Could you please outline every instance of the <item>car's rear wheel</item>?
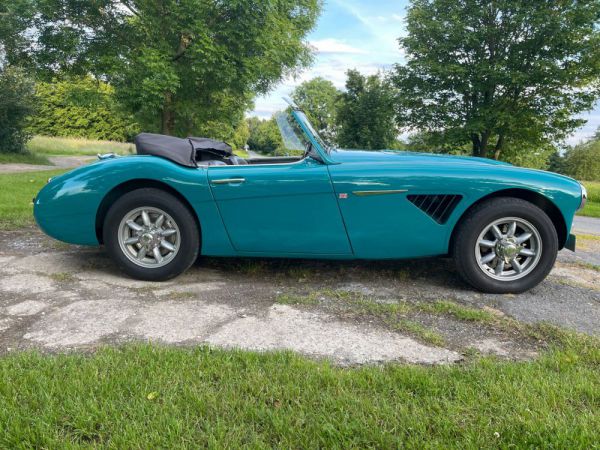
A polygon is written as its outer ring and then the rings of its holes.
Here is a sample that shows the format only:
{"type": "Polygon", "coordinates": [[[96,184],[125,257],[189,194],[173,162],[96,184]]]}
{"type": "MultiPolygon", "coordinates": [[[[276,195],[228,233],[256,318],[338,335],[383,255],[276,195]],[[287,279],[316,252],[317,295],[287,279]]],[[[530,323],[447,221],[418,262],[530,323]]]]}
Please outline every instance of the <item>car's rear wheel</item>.
{"type": "Polygon", "coordinates": [[[473,208],[459,225],[454,243],[453,253],[457,268],[462,277],[470,284],[481,291],[492,293],[518,293],[528,290],[540,283],[548,274],[552,268],[556,259],[558,248],[558,237],[553,223],[543,210],[524,200],[513,198],[493,198],[473,208]]]}
{"type": "Polygon", "coordinates": [[[188,269],[197,257],[200,246],[200,237],[196,220],[186,206],[174,196],[160,189],[145,188],[132,191],[122,196],[111,206],[104,220],[103,237],[107,251],[114,261],[129,275],[135,278],[153,281],[162,281],[175,277],[188,269]]]}

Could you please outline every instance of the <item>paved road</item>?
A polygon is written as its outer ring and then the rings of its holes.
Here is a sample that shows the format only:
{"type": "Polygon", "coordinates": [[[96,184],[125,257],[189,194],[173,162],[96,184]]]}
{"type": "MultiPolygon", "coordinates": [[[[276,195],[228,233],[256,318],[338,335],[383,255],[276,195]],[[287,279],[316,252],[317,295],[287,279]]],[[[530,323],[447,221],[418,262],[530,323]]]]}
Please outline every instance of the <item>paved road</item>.
{"type": "Polygon", "coordinates": [[[16,173],[38,171],[73,168],[90,163],[97,158],[93,156],[52,156],[48,158],[53,165],[40,165],[16,163],[0,164],[0,173],[16,173]]]}
{"type": "Polygon", "coordinates": [[[600,218],[596,218],[580,216],[576,216],[574,222],[573,229],[577,232],[585,234],[600,235],[600,218]]]}

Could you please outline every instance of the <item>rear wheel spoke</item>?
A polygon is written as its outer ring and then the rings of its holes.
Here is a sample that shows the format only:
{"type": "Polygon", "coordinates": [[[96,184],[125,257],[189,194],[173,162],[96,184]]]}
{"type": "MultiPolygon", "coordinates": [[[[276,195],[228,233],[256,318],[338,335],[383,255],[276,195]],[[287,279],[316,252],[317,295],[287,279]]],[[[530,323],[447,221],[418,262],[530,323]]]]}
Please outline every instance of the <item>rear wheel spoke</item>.
{"type": "Polygon", "coordinates": [[[503,234],[497,225],[493,225],[491,228],[492,233],[493,233],[496,238],[497,239],[501,239],[503,238],[503,234]]]}
{"type": "Polygon", "coordinates": [[[520,263],[515,259],[516,260],[511,261],[511,265],[513,268],[517,273],[521,273],[523,269],[520,263]]]}
{"type": "Polygon", "coordinates": [[[493,252],[491,252],[481,258],[481,263],[483,264],[487,264],[491,262],[496,258],[496,254],[493,252]]]}
{"type": "Polygon", "coordinates": [[[519,255],[531,257],[535,256],[538,253],[530,249],[524,248],[520,250],[519,255]]]}
{"type": "Polygon", "coordinates": [[[477,243],[481,246],[487,248],[494,248],[496,244],[496,241],[492,241],[484,239],[482,239],[477,243]]]}
{"type": "Polygon", "coordinates": [[[143,228],[135,222],[132,220],[128,220],[126,223],[127,226],[131,229],[137,232],[139,232],[143,231],[143,228]]]}
{"type": "Polygon", "coordinates": [[[500,259],[495,269],[495,274],[497,275],[501,275],[504,270],[505,264],[505,263],[503,259],[500,259]]]}
{"type": "Polygon", "coordinates": [[[160,243],[161,246],[171,252],[175,251],[176,247],[172,244],[169,242],[165,240],[162,240],[160,243]]]}

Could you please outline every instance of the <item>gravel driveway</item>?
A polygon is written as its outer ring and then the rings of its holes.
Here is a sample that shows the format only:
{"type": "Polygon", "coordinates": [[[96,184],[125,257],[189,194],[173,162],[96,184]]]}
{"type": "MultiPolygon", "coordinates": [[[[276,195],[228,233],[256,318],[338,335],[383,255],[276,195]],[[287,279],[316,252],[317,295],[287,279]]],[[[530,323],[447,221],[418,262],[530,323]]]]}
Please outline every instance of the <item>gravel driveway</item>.
{"type": "Polygon", "coordinates": [[[138,340],[149,340],[175,344],[203,344],[259,350],[290,349],[310,356],[329,358],[341,364],[358,364],[397,360],[425,364],[455,362],[469,352],[491,353],[508,358],[529,358],[540,350],[538,343],[510,330],[431,309],[440,303],[472,308],[500,317],[511,317],[527,323],[548,322],[590,334],[600,334],[600,273],[595,265],[600,249],[600,239],[579,240],[580,253],[561,252],[556,267],[546,281],[528,293],[517,295],[487,295],[473,291],[458,278],[449,260],[432,259],[387,263],[364,263],[274,260],[203,259],[184,275],[170,282],[155,283],[132,280],[120,275],[101,249],[70,246],[51,240],[34,228],[0,233],[0,353],[17,349],[36,348],[46,351],[94,348],[101,345],[138,340]],[[400,318],[392,323],[382,311],[400,318]],[[358,311],[347,308],[348,303],[360,307],[358,311]]]}

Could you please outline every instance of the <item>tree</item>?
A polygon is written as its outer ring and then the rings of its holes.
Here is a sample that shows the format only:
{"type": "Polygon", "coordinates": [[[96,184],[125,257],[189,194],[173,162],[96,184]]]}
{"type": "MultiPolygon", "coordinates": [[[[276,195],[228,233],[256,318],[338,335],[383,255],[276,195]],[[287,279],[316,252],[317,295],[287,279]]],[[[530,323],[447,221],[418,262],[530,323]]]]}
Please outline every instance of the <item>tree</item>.
{"type": "Polygon", "coordinates": [[[347,74],[346,91],[342,93],[337,116],[338,132],[338,144],[342,147],[348,148],[379,149],[389,148],[396,145],[397,137],[397,131],[394,121],[394,94],[389,82],[383,75],[364,76],[355,70],[349,70],[347,74]]]}
{"type": "Polygon", "coordinates": [[[332,82],[321,77],[317,77],[304,82],[294,89],[291,95],[294,101],[305,113],[315,128],[324,139],[329,143],[335,143],[337,134],[336,121],[337,109],[341,92],[336,88],[332,82]]]}
{"type": "Polygon", "coordinates": [[[21,33],[21,38],[31,37],[34,41],[25,52],[26,63],[35,68],[38,75],[49,79],[66,73],[80,75],[90,74],[113,85],[118,99],[132,111],[146,130],[161,130],[165,134],[189,134],[202,131],[205,124],[212,131],[216,122],[233,130],[243,118],[243,111],[249,106],[254,95],[266,92],[284,77],[311,62],[311,52],[304,39],[315,23],[321,7],[320,0],[284,0],[257,2],[253,0],[220,1],[188,0],[101,0],[86,2],[78,0],[30,0],[36,3],[36,13],[29,23],[30,27],[21,33]]]}
{"type": "Polygon", "coordinates": [[[250,131],[249,126],[247,120],[242,120],[236,129],[231,139],[231,144],[234,148],[242,151],[247,144],[250,137],[250,131]]]}
{"type": "Polygon", "coordinates": [[[94,80],[90,77],[85,77],[66,80],[56,80],[52,83],[38,82],[36,86],[36,97],[37,111],[29,120],[29,129],[32,133],[50,136],[70,136],[94,139],[124,141],[131,139],[138,131],[139,126],[129,117],[120,110],[115,100],[114,89],[106,83],[94,80]]]}
{"type": "Polygon", "coordinates": [[[402,128],[441,133],[447,141],[459,146],[469,142],[474,156],[499,158],[510,143],[526,143],[525,149],[532,149],[563,138],[584,122],[573,115],[591,108],[600,91],[600,30],[597,25],[600,18],[600,2],[596,0],[564,1],[536,0],[525,1],[505,0],[413,0],[407,14],[408,35],[399,40],[407,59],[407,64],[395,66],[394,82],[399,92],[396,104],[398,123],[402,128]]]}
{"type": "Polygon", "coordinates": [[[564,173],[579,180],[596,181],[600,181],[600,140],[592,139],[584,143],[571,148],[565,154],[563,165],[564,173]]]}
{"type": "Polygon", "coordinates": [[[25,145],[31,136],[29,134],[25,127],[26,123],[26,119],[34,110],[34,84],[23,69],[11,66],[0,67],[0,152],[11,153],[17,153],[26,151],[25,145]]]}
{"type": "Polygon", "coordinates": [[[262,120],[256,117],[252,117],[248,119],[250,135],[248,139],[249,148],[254,151],[262,153],[277,153],[278,149],[282,148],[283,144],[281,136],[276,121],[272,118],[268,120],[262,120]]]}

